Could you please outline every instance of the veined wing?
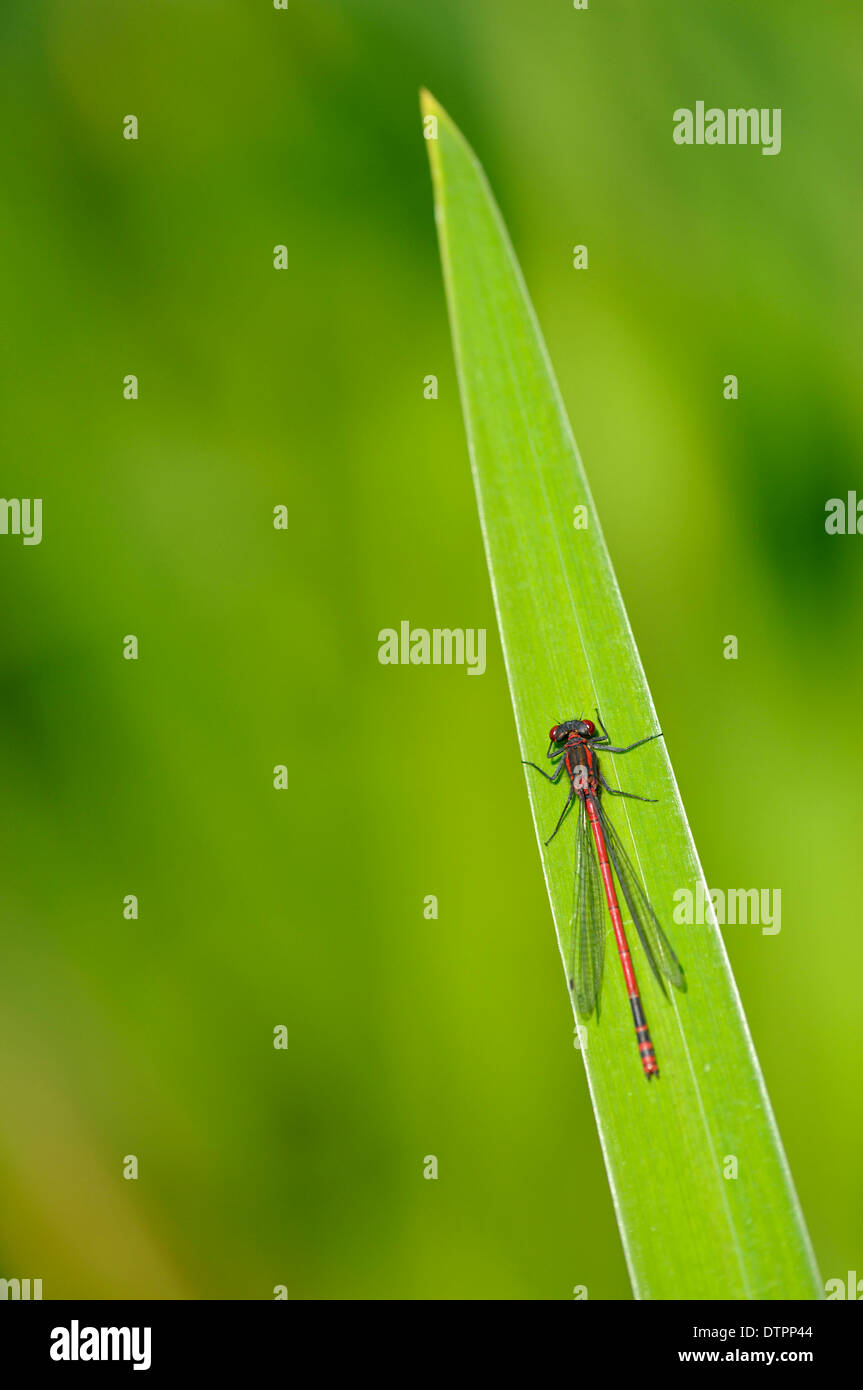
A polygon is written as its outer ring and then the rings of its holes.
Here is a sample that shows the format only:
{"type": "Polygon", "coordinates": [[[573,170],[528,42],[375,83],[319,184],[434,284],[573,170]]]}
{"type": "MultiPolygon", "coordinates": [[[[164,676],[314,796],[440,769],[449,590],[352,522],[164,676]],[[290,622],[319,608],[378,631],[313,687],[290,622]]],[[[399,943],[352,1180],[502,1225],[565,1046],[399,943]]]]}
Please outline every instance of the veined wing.
{"type": "Polygon", "coordinates": [[[620,837],[597,797],[595,803],[604,832],[609,855],[643,948],[656,978],[665,993],[662,974],[677,988],[685,993],[687,987],[683,969],[652,907],[638,875],[624,847],[620,837]]]}
{"type": "Polygon", "coordinates": [[[596,1008],[598,1017],[606,937],[605,898],[583,796],[580,796],[576,843],[574,893],[569,970],[570,987],[575,995],[577,1013],[587,1019],[596,1008]]]}

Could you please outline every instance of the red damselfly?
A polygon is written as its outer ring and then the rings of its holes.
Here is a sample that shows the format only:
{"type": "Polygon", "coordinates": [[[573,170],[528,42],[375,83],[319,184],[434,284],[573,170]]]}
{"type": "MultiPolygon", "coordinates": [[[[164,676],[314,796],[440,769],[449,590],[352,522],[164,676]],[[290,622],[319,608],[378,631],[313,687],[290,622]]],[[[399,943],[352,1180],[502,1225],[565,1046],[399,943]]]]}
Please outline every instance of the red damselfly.
{"type": "Polygon", "coordinates": [[[549,732],[550,745],[546,757],[558,767],[552,775],[533,763],[522,760],[556,785],[566,773],[569,783],[569,796],[547,845],[555,837],[575,802],[579,807],[576,840],[575,881],[568,983],[575,996],[577,1013],[585,1019],[599,1009],[606,935],[603,905],[603,890],[615,938],[631,1008],[643,1071],[648,1079],[660,1075],[628,945],[614,881],[615,874],[649,963],[664,994],[663,975],[678,989],[686,991],[685,975],[650,903],[647,894],[601,802],[602,791],[646,802],[653,799],[610,787],[600,769],[597,750],[613,754],[626,753],[662,735],[653,734],[624,747],[614,747],[597,710],[601,736],[591,720],[571,719],[554,725],[549,732]]]}

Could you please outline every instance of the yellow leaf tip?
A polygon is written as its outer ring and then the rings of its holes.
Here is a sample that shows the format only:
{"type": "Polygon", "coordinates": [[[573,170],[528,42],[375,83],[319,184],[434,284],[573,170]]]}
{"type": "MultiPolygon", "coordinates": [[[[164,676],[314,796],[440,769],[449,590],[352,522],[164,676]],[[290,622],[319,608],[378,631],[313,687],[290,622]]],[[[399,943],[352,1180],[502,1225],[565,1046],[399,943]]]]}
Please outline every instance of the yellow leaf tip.
{"type": "Polygon", "coordinates": [[[420,105],[423,116],[433,114],[439,117],[445,117],[446,113],[434,96],[427,88],[423,87],[420,90],[420,105]]]}

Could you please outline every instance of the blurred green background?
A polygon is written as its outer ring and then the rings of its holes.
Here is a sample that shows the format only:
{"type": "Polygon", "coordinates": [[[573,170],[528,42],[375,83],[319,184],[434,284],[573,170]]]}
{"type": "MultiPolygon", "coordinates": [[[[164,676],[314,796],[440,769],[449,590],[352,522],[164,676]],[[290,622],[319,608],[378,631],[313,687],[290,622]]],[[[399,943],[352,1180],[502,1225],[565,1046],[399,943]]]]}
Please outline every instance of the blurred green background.
{"type": "Polygon", "coordinates": [[[417,92],[426,83],[476,147],[502,205],[561,383],[710,885],[782,889],[782,934],[731,926],[724,933],[824,1279],[863,1267],[859,1059],[862,538],[826,536],[824,502],[861,485],[863,225],[859,154],[860,6],[620,1],[576,13],[567,0],[294,1],[281,13],[267,0],[10,0],[3,10],[3,496],[44,499],[43,544],[1,535],[0,1277],[42,1277],[44,1297],[269,1298],[280,1283],[296,1298],[567,1299],[578,1283],[594,1298],[630,1297],[532,833],[477,522],[449,341],[417,92]],[[380,666],[377,633],[400,623],[489,628],[489,671],[380,666]],[[783,150],[675,147],[671,112],[696,103],[783,108],[783,150]],[[571,269],[571,246],[589,245],[590,270],[571,269]],[[123,400],[125,374],[139,375],[140,400],[123,400]],[[739,375],[740,400],[723,400],[722,379],[739,375]],[[122,1179],[124,1155],[139,1157],[139,1181],[122,1179]],[[275,505],[289,506],[289,531],[272,529],[275,505]],[[139,117],[138,142],[121,138],[126,114],[139,117]],[[739,637],[739,660],[722,659],[725,634],[739,637]],[[290,790],[273,790],[273,766],[285,763],[290,790]],[[440,377],[439,400],[422,398],[426,374],[440,377]],[[272,1048],[275,1025],[289,1027],[289,1051],[272,1048]],[[139,636],[139,661],[121,657],[128,633],[139,636]],[[122,917],[127,893],[139,895],[139,920],[122,917]],[[272,269],[278,243],[289,246],[290,269],[272,269]],[[439,896],[439,920],[423,918],[425,895],[439,896]],[[438,1156],[439,1180],[423,1179],[425,1155],[438,1156]]]}

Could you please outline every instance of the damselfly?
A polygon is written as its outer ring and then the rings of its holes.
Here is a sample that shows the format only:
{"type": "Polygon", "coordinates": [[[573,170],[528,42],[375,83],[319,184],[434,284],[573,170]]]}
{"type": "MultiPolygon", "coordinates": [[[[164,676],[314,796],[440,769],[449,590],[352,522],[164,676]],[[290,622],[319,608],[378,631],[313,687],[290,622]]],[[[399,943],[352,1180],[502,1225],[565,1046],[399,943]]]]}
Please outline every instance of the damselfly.
{"type": "Polygon", "coordinates": [[[614,747],[597,710],[601,736],[591,720],[573,719],[554,725],[549,732],[550,745],[546,757],[558,767],[552,775],[533,763],[524,761],[556,785],[566,773],[570,794],[547,845],[556,836],[574,803],[579,803],[569,972],[569,985],[575,996],[577,1013],[585,1019],[599,1009],[606,934],[602,899],[604,891],[633,1016],[642,1067],[648,1080],[659,1072],[629,949],[614,881],[615,874],[647,958],[664,994],[663,975],[678,989],[686,991],[685,974],[650,904],[647,894],[600,800],[602,791],[647,802],[654,799],[610,787],[600,769],[597,752],[623,754],[662,735],[654,734],[623,747],[614,747]]]}

